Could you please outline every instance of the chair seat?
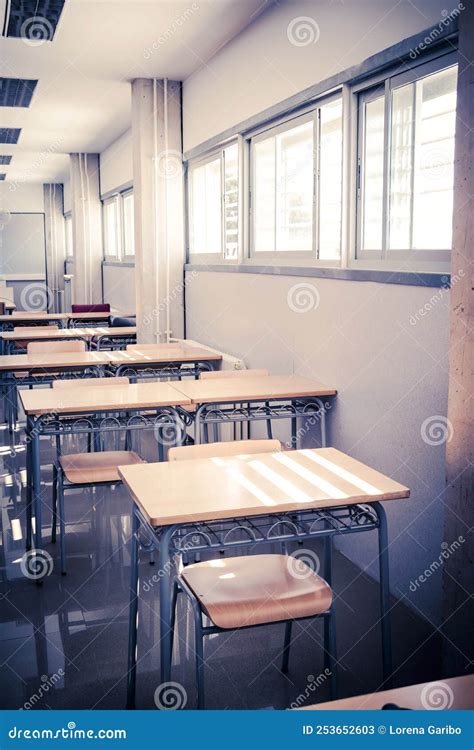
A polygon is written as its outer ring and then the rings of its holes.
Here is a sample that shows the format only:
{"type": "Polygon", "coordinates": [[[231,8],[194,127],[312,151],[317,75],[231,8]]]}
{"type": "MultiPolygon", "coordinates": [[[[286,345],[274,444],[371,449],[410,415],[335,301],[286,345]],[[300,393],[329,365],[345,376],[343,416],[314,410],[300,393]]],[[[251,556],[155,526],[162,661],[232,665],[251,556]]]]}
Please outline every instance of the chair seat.
{"type": "Polygon", "coordinates": [[[293,558],[283,555],[270,554],[218,559],[186,566],[182,571],[181,576],[199,601],[205,613],[217,627],[231,629],[272,622],[313,616],[328,611],[332,602],[332,592],[330,586],[307,566],[306,573],[303,561],[297,560],[297,571],[292,563],[293,558]]]}
{"type": "Polygon", "coordinates": [[[134,451],[104,451],[98,452],[74,454],[68,454],[60,456],[60,464],[65,475],[68,481],[73,484],[97,484],[105,482],[121,481],[116,467],[123,465],[130,465],[144,462],[134,451]]]}

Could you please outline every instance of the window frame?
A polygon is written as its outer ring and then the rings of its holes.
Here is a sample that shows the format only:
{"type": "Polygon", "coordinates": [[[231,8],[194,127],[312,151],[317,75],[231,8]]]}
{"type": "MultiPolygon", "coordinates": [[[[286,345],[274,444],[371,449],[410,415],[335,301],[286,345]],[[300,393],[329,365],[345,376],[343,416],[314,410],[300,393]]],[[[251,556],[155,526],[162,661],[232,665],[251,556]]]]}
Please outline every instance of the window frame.
{"type": "Polygon", "coordinates": [[[125,229],[125,210],[124,203],[127,198],[132,197],[133,201],[132,213],[133,217],[133,228],[135,224],[134,210],[135,208],[134,197],[134,192],[132,187],[120,193],[120,214],[121,236],[121,252],[120,259],[121,261],[130,263],[135,261],[135,233],[133,230],[133,244],[134,252],[131,254],[126,252],[125,229]]]}
{"type": "Polygon", "coordinates": [[[125,252],[125,227],[124,220],[125,216],[124,207],[124,199],[129,196],[134,194],[133,187],[129,187],[121,191],[108,194],[102,198],[102,224],[103,246],[103,260],[107,263],[135,263],[135,254],[131,255],[125,252]],[[115,214],[116,233],[117,243],[117,251],[116,255],[110,254],[108,251],[107,223],[106,219],[107,207],[112,204],[116,205],[115,214]]]}
{"type": "Polygon", "coordinates": [[[186,256],[189,262],[205,264],[220,263],[231,263],[235,264],[241,262],[242,254],[242,218],[243,214],[242,199],[242,185],[243,181],[242,168],[242,148],[241,139],[236,137],[223,144],[218,148],[211,151],[200,158],[188,161],[186,169],[186,256]],[[220,238],[220,251],[216,253],[194,253],[191,247],[193,207],[193,199],[192,174],[194,170],[219,159],[220,165],[220,213],[221,217],[220,238]],[[225,151],[236,144],[238,151],[237,157],[238,161],[238,227],[237,258],[226,258],[225,223],[225,151]]]}
{"type": "Polygon", "coordinates": [[[446,273],[449,269],[451,249],[420,249],[398,250],[389,248],[389,234],[390,224],[389,211],[391,171],[390,167],[391,151],[391,116],[393,91],[401,86],[417,81],[458,64],[458,53],[452,50],[428,60],[422,60],[406,69],[401,70],[399,66],[367,79],[362,83],[351,87],[351,113],[353,124],[353,135],[355,175],[352,188],[354,197],[352,215],[354,230],[354,241],[351,246],[350,268],[381,269],[398,271],[405,270],[416,272],[446,273]],[[361,114],[360,101],[367,102],[379,95],[377,91],[382,92],[385,98],[384,105],[384,144],[382,234],[382,249],[368,250],[362,248],[363,208],[363,149],[365,133],[365,123],[361,114]]]}

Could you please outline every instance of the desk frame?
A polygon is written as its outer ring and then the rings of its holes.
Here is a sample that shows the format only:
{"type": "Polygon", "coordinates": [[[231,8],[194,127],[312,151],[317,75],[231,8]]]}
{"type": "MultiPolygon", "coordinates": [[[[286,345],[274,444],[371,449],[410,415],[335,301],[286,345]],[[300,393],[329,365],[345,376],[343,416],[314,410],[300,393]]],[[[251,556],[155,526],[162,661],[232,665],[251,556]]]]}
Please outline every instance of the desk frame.
{"type": "Polygon", "coordinates": [[[138,506],[134,503],[131,543],[131,580],[130,587],[127,689],[127,709],[135,709],[137,658],[139,582],[139,567],[140,549],[149,552],[157,549],[159,554],[160,640],[160,680],[162,684],[170,681],[171,650],[172,638],[171,631],[172,613],[171,588],[173,576],[173,557],[184,552],[191,555],[198,552],[213,550],[219,551],[251,544],[272,544],[306,540],[312,538],[324,538],[324,576],[330,586],[332,577],[332,540],[336,536],[377,530],[380,583],[380,619],[382,642],[383,688],[391,686],[392,665],[389,578],[388,535],[385,511],[379,501],[368,504],[357,504],[302,511],[267,513],[261,516],[239,517],[218,521],[194,522],[153,528],[144,516],[138,506]]]}

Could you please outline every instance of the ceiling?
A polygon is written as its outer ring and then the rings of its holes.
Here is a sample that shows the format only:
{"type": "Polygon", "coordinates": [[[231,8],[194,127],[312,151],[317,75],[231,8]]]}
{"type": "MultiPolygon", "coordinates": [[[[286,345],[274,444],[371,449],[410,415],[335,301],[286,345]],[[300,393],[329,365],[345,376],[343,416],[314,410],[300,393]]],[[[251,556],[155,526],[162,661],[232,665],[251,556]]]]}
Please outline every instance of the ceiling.
{"type": "MultiPolygon", "coordinates": [[[[141,0],[66,0],[53,40],[1,37],[0,77],[39,80],[29,107],[0,106],[0,128],[22,128],[17,145],[0,144],[0,155],[13,155],[10,165],[1,169],[9,182],[53,182],[68,179],[70,152],[100,152],[130,127],[131,120],[130,81],[138,77],[184,80],[203,65],[225,44],[236,35],[270,4],[270,0],[141,0]]],[[[0,0],[0,21],[4,17],[7,0],[0,0]]],[[[46,36],[52,36],[46,23],[46,36]]]]}

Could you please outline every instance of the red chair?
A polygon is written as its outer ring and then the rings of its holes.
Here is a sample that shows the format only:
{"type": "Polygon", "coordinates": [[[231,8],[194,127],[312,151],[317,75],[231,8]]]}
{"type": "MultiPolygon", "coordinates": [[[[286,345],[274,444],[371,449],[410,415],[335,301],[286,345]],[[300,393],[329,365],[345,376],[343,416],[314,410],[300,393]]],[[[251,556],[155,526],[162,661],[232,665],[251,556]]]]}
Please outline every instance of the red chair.
{"type": "Polygon", "coordinates": [[[109,303],[102,303],[98,304],[72,304],[71,309],[72,313],[108,312],[110,312],[111,308],[109,303]]]}

